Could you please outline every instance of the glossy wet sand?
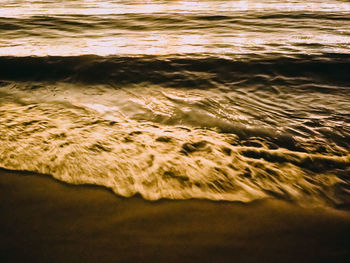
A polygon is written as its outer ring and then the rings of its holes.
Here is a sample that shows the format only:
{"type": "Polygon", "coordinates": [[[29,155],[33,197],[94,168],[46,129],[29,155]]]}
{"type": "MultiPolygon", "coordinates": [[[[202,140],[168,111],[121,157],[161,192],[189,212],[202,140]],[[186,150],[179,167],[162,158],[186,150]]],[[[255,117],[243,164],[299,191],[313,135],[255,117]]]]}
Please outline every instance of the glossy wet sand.
{"type": "Polygon", "coordinates": [[[216,202],[200,200],[176,201],[163,200],[155,202],[146,201],[138,197],[124,199],[103,188],[92,186],[74,186],[59,182],[47,176],[1,170],[0,177],[0,262],[7,262],[346,262],[350,255],[350,212],[337,210],[302,208],[280,201],[260,201],[246,204],[229,202],[216,202]]]}

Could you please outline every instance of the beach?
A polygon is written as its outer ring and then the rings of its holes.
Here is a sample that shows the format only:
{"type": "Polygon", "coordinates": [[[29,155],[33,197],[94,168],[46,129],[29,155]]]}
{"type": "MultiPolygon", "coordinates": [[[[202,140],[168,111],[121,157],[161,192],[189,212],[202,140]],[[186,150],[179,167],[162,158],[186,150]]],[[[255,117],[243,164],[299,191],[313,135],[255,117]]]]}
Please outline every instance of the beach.
{"type": "Polygon", "coordinates": [[[1,0],[0,16],[0,263],[44,262],[57,263],[122,262],[183,263],[232,263],[317,263],[350,262],[350,2],[341,0],[218,0],[138,1],[116,0],[82,0],[68,1],[46,0],[1,0]]]}
{"type": "Polygon", "coordinates": [[[272,200],[255,201],[250,203],[228,202],[219,202],[204,200],[172,200],[146,201],[139,197],[123,198],[117,196],[105,188],[87,185],[81,186],[71,185],[57,181],[48,176],[25,172],[1,170],[0,175],[0,245],[0,262],[7,262],[347,262],[350,255],[350,211],[321,208],[304,208],[284,201],[272,200]]]}

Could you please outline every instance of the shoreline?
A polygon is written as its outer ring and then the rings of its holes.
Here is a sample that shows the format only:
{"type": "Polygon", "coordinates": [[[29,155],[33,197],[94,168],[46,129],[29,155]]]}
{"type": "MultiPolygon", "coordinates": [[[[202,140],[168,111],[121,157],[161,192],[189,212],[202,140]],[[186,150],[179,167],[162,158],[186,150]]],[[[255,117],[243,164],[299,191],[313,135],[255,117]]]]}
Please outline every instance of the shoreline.
{"type": "Polygon", "coordinates": [[[345,210],[314,208],[304,208],[284,201],[274,200],[261,200],[248,203],[201,200],[171,200],[147,201],[138,196],[130,198],[119,197],[107,188],[90,185],[70,185],[45,175],[0,169],[0,262],[199,262],[346,262],[350,255],[350,212],[345,210]]]}

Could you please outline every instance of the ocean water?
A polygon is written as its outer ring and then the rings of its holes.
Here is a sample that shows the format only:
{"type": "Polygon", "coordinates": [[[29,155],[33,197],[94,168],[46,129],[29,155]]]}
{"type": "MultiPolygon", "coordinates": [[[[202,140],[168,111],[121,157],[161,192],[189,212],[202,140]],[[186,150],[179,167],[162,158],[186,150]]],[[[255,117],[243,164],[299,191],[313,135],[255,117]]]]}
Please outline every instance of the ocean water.
{"type": "Polygon", "coordinates": [[[246,202],[266,198],[278,198],[306,205],[346,206],[350,205],[350,1],[305,1],[245,0],[237,1],[177,1],[75,0],[68,1],[46,0],[2,0],[0,13],[0,167],[15,170],[27,170],[51,175],[57,179],[74,184],[97,184],[111,189],[117,194],[127,197],[139,194],[147,200],[195,198],[246,202]]]}

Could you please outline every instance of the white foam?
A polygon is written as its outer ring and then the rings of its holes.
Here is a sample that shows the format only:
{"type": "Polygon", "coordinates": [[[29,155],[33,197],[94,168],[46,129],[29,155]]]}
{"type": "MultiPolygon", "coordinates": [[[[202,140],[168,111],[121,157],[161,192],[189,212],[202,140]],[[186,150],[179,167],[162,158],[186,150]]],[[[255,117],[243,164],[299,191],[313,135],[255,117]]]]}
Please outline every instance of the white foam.
{"type": "Polygon", "coordinates": [[[212,130],[198,129],[161,125],[115,117],[114,121],[107,120],[101,112],[93,107],[67,107],[62,104],[45,103],[26,105],[14,103],[3,103],[0,108],[0,134],[1,138],[0,163],[2,168],[33,171],[51,175],[60,180],[74,184],[94,184],[111,188],[116,194],[129,197],[139,192],[145,199],[154,200],[162,198],[178,199],[201,198],[216,200],[247,201],[274,196],[315,204],[332,201],[337,202],[337,198],[334,192],[334,186],[341,181],[331,170],[326,169],[316,172],[304,167],[305,160],[310,160],[318,164],[325,161],[338,165],[349,166],[350,156],[329,156],[295,152],[284,149],[271,150],[264,144],[257,148],[239,145],[239,138],[232,134],[222,134],[212,130]]]}

